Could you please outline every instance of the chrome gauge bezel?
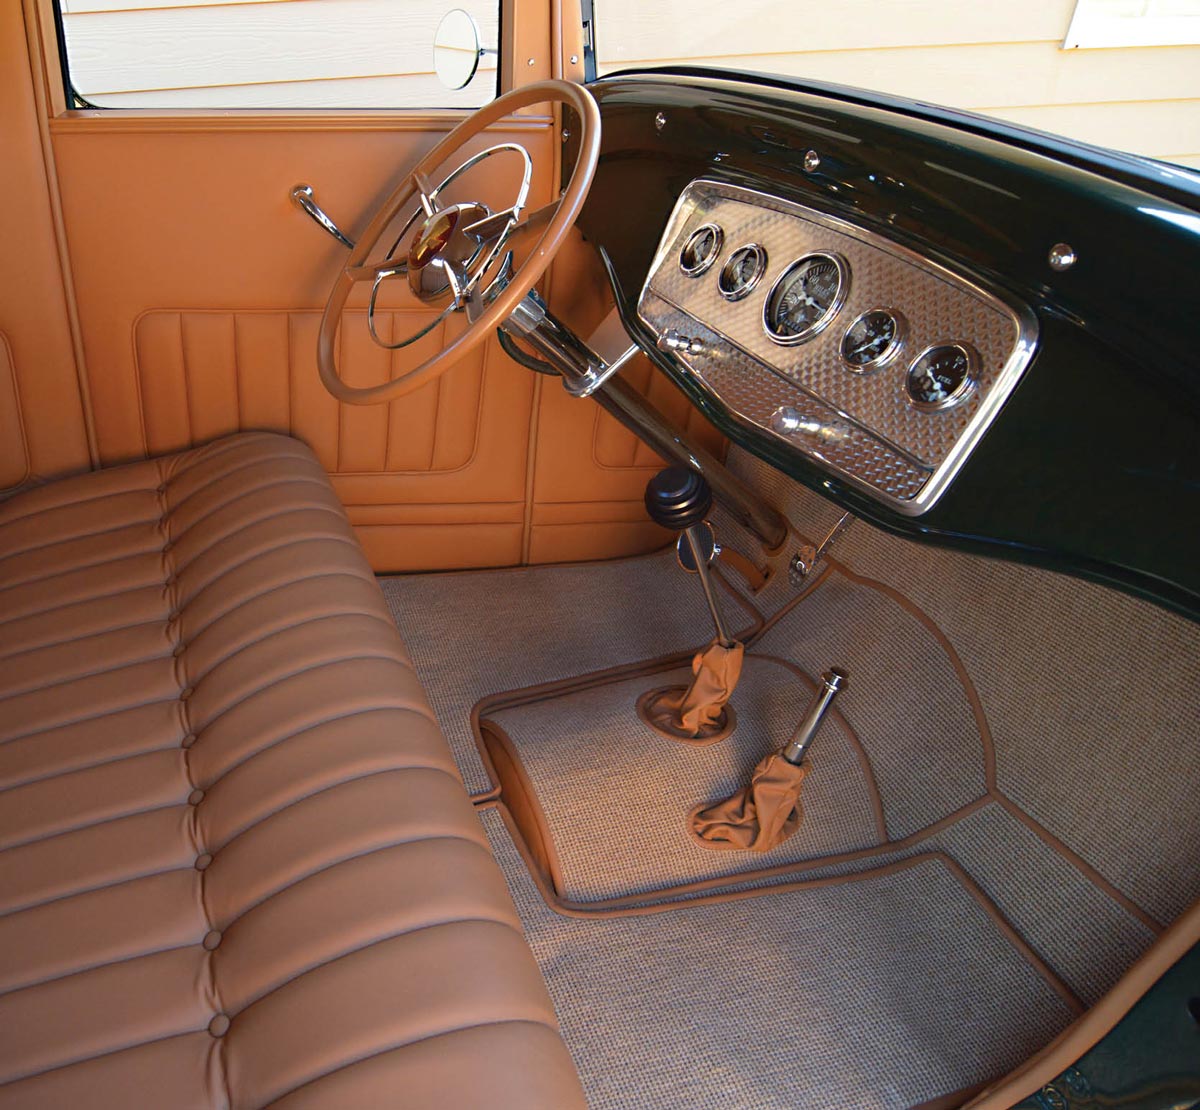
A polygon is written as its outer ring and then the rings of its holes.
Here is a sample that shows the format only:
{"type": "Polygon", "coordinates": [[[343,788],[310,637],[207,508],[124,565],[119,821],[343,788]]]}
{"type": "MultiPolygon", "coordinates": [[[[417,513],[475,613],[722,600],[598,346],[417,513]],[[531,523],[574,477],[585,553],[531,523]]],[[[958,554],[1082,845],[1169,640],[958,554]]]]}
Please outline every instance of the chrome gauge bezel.
{"type": "Polygon", "coordinates": [[[718,275],[718,290],[722,297],[731,302],[742,300],[757,287],[767,269],[768,257],[764,247],[755,242],[738,247],[729,257],[718,275]],[[740,259],[749,254],[755,257],[755,266],[753,274],[748,280],[739,282],[731,287],[727,287],[726,278],[731,269],[740,259]]]}
{"type": "Polygon", "coordinates": [[[810,252],[796,259],[786,267],[773,283],[764,301],[762,316],[762,325],[766,335],[773,342],[782,346],[794,346],[807,342],[827,329],[840,312],[849,295],[851,274],[849,264],[841,255],[831,251],[818,250],[810,252]],[[833,302],[815,322],[794,335],[780,335],[771,326],[772,306],[780,289],[799,268],[817,259],[831,261],[837,270],[838,284],[833,302]]]}
{"type": "Polygon", "coordinates": [[[687,239],[679,251],[678,262],[681,272],[692,278],[698,277],[708,272],[715,264],[721,253],[724,242],[724,232],[720,225],[713,223],[706,223],[695,230],[687,239]],[[684,261],[694,245],[700,237],[710,232],[715,234],[715,245],[710,256],[690,268],[684,261]]]}
{"type": "Polygon", "coordinates": [[[849,372],[861,375],[871,374],[895,361],[906,345],[909,330],[907,320],[899,310],[889,306],[876,306],[859,313],[846,327],[839,342],[838,354],[842,364],[849,372]],[[891,341],[885,349],[873,359],[860,364],[851,362],[846,356],[846,341],[853,328],[866,317],[876,313],[885,313],[892,319],[895,329],[891,341]]]}
{"type": "Polygon", "coordinates": [[[905,399],[909,406],[923,413],[942,412],[957,406],[970,396],[977,386],[980,361],[980,357],[972,346],[964,342],[943,342],[930,344],[918,353],[907,365],[904,376],[903,391],[905,399]],[[909,388],[909,381],[916,366],[930,353],[945,349],[954,349],[962,352],[967,360],[967,373],[960,385],[943,400],[933,403],[920,401],[913,397],[909,388]]]}

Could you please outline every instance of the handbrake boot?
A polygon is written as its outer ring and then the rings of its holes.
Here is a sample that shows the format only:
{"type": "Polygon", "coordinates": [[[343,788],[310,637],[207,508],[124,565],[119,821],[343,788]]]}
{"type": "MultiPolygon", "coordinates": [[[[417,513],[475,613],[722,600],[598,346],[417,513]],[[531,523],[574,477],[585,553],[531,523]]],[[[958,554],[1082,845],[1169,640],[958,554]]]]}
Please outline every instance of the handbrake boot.
{"type": "Polygon", "coordinates": [[[693,837],[705,847],[720,850],[746,850],[766,852],[780,845],[797,831],[803,821],[803,809],[800,799],[802,784],[812,768],[808,759],[797,765],[789,762],[778,751],[761,760],[754,770],[750,783],[728,798],[714,804],[703,804],[692,811],[689,817],[689,828],[693,837]]]}

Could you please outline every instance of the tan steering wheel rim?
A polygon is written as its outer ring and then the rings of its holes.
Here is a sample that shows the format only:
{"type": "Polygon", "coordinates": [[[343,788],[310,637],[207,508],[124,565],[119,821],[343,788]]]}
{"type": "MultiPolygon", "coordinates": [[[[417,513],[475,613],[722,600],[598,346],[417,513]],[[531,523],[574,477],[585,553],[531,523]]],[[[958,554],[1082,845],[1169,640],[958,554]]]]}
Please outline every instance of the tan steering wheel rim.
{"type": "Polygon", "coordinates": [[[323,386],[340,401],[357,405],[384,404],[426,385],[485,340],[513,311],[544,274],[583,207],[596,168],[600,145],[600,117],[596,101],[584,87],[559,80],[547,80],[515,89],[473,113],[447,135],[407,174],[404,180],[384,202],[356,244],[332,288],[322,318],[318,340],[318,369],[323,386]],[[490,126],[519,109],[544,102],[565,103],[575,110],[579,121],[579,149],[572,175],[542,235],[507,285],[484,310],[453,342],[412,370],[388,382],[368,387],[353,387],[341,379],[335,360],[336,338],[345,306],[353,286],[363,279],[364,263],[387,227],[416,194],[428,173],[450,159],[453,153],[490,126]]]}

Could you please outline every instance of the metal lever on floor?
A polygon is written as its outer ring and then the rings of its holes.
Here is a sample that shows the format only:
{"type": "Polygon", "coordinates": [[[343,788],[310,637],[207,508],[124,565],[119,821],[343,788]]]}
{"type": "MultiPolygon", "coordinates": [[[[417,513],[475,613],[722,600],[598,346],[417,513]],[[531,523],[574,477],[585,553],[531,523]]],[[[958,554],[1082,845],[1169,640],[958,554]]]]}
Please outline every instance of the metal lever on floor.
{"type": "Polygon", "coordinates": [[[714,623],[718,643],[727,648],[735,643],[725,624],[709,570],[709,564],[716,550],[711,531],[705,520],[714,502],[711,489],[704,476],[684,467],[674,466],[662,470],[648,482],[645,494],[646,509],[652,520],[664,528],[681,533],[679,540],[680,561],[686,570],[694,570],[699,578],[706,602],[714,623]]]}
{"type": "Polygon", "coordinates": [[[803,718],[788,743],[781,749],[780,754],[787,762],[797,766],[801,764],[835,697],[846,685],[848,681],[846,674],[838,668],[832,668],[822,675],[822,686],[814,695],[803,718]]]}
{"type": "Polygon", "coordinates": [[[783,748],[764,757],[755,767],[748,784],[729,797],[712,804],[703,804],[693,809],[689,817],[690,834],[707,847],[724,850],[751,850],[765,852],[779,846],[798,830],[805,817],[801,800],[802,786],[813,769],[805,756],[836,695],[847,683],[846,673],[832,667],[823,677],[823,684],[814,696],[791,739],[783,748]]]}

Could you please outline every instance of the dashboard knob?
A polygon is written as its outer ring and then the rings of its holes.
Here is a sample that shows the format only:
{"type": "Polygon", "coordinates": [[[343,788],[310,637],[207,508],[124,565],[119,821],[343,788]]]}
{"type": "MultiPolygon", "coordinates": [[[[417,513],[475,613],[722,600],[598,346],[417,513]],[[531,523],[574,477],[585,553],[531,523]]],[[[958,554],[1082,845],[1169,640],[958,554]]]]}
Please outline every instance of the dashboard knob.
{"type": "Polygon", "coordinates": [[[826,423],[804,416],[794,406],[782,405],[775,409],[770,416],[770,428],[778,434],[789,437],[800,435],[814,439],[823,444],[837,444],[845,442],[851,437],[848,429],[836,423],[826,423]]]}
{"type": "Polygon", "coordinates": [[[675,328],[671,328],[657,338],[656,344],[660,350],[693,354],[703,353],[704,345],[700,339],[680,334],[675,328]]]}
{"type": "Polygon", "coordinates": [[[802,421],[799,411],[792,406],[785,405],[777,408],[771,413],[770,422],[772,430],[779,434],[789,436],[794,434],[800,430],[802,421]]]}

